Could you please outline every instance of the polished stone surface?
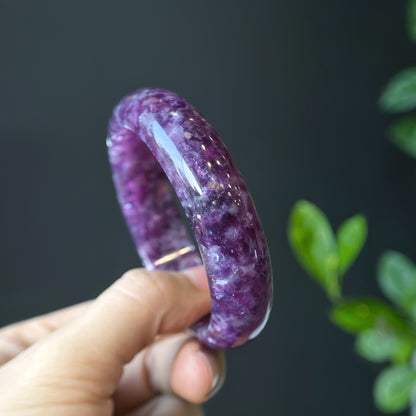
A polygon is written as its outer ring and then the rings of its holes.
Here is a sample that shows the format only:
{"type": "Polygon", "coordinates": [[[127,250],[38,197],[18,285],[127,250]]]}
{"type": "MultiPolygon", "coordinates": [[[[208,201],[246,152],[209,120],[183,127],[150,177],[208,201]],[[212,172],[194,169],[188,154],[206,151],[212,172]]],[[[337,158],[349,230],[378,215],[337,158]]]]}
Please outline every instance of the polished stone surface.
{"type": "Polygon", "coordinates": [[[110,121],[107,143],[114,181],[119,201],[139,254],[146,268],[150,269],[179,270],[201,264],[201,256],[209,277],[212,311],[211,315],[193,327],[199,339],[210,347],[224,349],[241,345],[256,336],[265,324],[270,310],[272,297],[272,283],[271,266],[265,237],[251,198],[245,184],[228,151],[213,128],[195,108],[176,94],[166,90],[149,88],[136,91],[124,97],[114,110],[110,121]],[[199,247],[199,254],[185,228],[171,189],[171,184],[174,189],[187,217],[199,247]]]}

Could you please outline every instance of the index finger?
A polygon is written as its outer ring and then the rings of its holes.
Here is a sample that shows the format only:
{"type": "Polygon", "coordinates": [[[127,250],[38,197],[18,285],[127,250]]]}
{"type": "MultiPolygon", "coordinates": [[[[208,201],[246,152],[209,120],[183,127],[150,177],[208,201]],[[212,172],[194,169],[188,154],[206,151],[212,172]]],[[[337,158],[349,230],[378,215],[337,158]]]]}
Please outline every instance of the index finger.
{"type": "Polygon", "coordinates": [[[90,303],[89,301],[78,304],[56,311],[19,322],[11,324],[0,329],[0,365],[4,364],[29,347],[36,342],[77,318],[86,310],[90,303]]]}
{"type": "Polygon", "coordinates": [[[83,315],[72,329],[70,342],[67,342],[67,351],[74,351],[79,358],[81,350],[84,359],[88,355],[97,362],[104,363],[107,369],[112,364],[119,367],[129,362],[138,352],[151,343],[158,334],[179,332],[187,328],[210,312],[210,297],[204,282],[206,276],[201,266],[194,269],[190,269],[183,273],[176,272],[149,271],[142,269],[136,269],[128,272],[97,298],[83,315]]]}

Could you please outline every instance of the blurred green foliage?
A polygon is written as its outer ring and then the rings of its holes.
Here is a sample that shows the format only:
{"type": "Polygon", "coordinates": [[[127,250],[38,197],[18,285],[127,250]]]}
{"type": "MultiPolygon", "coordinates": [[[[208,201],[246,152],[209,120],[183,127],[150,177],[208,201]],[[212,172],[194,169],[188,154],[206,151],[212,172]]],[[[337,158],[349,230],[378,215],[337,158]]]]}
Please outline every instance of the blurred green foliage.
{"type": "Polygon", "coordinates": [[[394,413],[403,411],[409,406],[416,378],[416,372],[407,364],[389,366],[388,368],[381,372],[376,381],[374,389],[374,397],[379,409],[387,413],[394,413]]]}
{"type": "Polygon", "coordinates": [[[399,412],[410,405],[412,388],[416,386],[416,372],[411,363],[416,347],[416,267],[405,255],[390,250],[381,256],[377,270],[379,284],[384,294],[391,300],[393,304],[374,298],[358,298],[350,299],[342,297],[342,278],[362,250],[367,237],[367,222],[364,216],[356,215],[343,222],[335,234],[326,215],[311,202],[303,200],[296,203],[289,217],[288,232],[288,239],[296,257],[305,270],[323,289],[333,305],[330,314],[331,321],[340,328],[356,336],[355,349],[360,356],[372,362],[391,362],[392,366],[381,373],[376,381],[374,389],[374,398],[379,410],[390,413],[399,412]]]}
{"type": "MultiPolygon", "coordinates": [[[[402,151],[410,156],[416,158],[416,114],[413,113],[416,108],[416,67],[411,67],[401,71],[390,80],[385,87],[379,99],[379,104],[382,110],[388,113],[403,113],[412,112],[398,119],[391,127],[388,135],[393,144],[397,146],[402,151]]],[[[411,41],[416,42],[416,0],[408,0],[407,15],[407,31],[411,41]]]]}
{"type": "Polygon", "coordinates": [[[378,281],[383,293],[393,301],[397,306],[410,315],[416,323],[416,268],[412,262],[405,256],[397,252],[391,251],[383,254],[379,262],[378,269],[378,281]]]}
{"type": "Polygon", "coordinates": [[[289,241],[296,254],[299,261],[307,272],[325,289],[329,297],[336,298],[340,296],[340,289],[338,272],[339,260],[336,238],[326,217],[316,206],[307,201],[299,201],[295,206],[291,214],[289,232],[289,241]]]}
{"type": "Polygon", "coordinates": [[[389,132],[389,137],[392,142],[401,150],[411,156],[416,158],[416,115],[409,115],[401,118],[391,125],[389,132]]]}
{"type": "Polygon", "coordinates": [[[339,228],[337,232],[337,242],[339,261],[339,272],[342,277],[357,257],[365,242],[367,237],[367,219],[362,215],[355,215],[344,222],[339,228]]]}
{"type": "Polygon", "coordinates": [[[336,236],[325,215],[320,209],[310,202],[302,200],[297,202],[291,213],[289,230],[288,235],[290,244],[298,259],[304,268],[323,288],[331,299],[336,299],[340,297],[343,276],[360,251],[366,239],[367,233],[367,221],[362,215],[353,216],[342,224],[336,236]]]}
{"type": "Polygon", "coordinates": [[[386,86],[380,98],[380,106],[385,112],[396,113],[412,110],[416,107],[416,67],[411,67],[400,72],[391,79],[386,86]]]}
{"type": "Polygon", "coordinates": [[[407,31],[410,39],[414,42],[416,42],[416,0],[409,0],[408,2],[408,6],[406,15],[407,19],[407,31]]]}

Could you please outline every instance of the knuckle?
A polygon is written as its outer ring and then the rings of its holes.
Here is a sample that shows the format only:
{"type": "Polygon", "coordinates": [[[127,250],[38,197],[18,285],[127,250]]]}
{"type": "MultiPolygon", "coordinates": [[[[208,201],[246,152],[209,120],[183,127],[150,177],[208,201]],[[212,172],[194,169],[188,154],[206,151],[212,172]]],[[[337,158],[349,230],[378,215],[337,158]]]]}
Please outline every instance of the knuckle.
{"type": "Polygon", "coordinates": [[[121,279],[115,285],[118,290],[137,299],[144,300],[154,299],[158,301],[158,303],[166,302],[174,295],[175,287],[172,277],[167,272],[152,271],[137,268],[139,269],[132,269],[124,273],[121,279]]]}
{"type": "Polygon", "coordinates": [[[134,268],[127,271],[121,276],[121,280],[131,280],[140,278],[140,277],[145,269],[138,268],[134,268]]]}

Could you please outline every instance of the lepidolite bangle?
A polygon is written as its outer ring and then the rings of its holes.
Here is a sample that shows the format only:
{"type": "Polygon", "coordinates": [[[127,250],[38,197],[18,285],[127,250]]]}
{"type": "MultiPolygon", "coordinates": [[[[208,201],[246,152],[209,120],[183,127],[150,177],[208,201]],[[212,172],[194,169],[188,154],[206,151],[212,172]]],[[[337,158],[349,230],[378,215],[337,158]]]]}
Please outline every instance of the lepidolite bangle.
{"type": "Polygon", "coordinates": [[[209,279],[212,310],[211,315],[195,325],[194,329],[199,339],[211,348],[232,348],[243,344],[257,335],[265,325],[270,311],[272,296],[272,280],[270,259],[264,234],[253,203],[246,186],[228,151],[213,128],[193,106],[174,93],[166,90],[149,88],[136,91],[124,97],[114,110],[109,125],[107,144],[114,182],[120,204],[143,264],[148,269],[179,270],[201,264],[201,256],[209,279]],[[183,208],[199,247],[199,253],[188,234],[180,214],[170,184],[173,188],[183,208]]]}

